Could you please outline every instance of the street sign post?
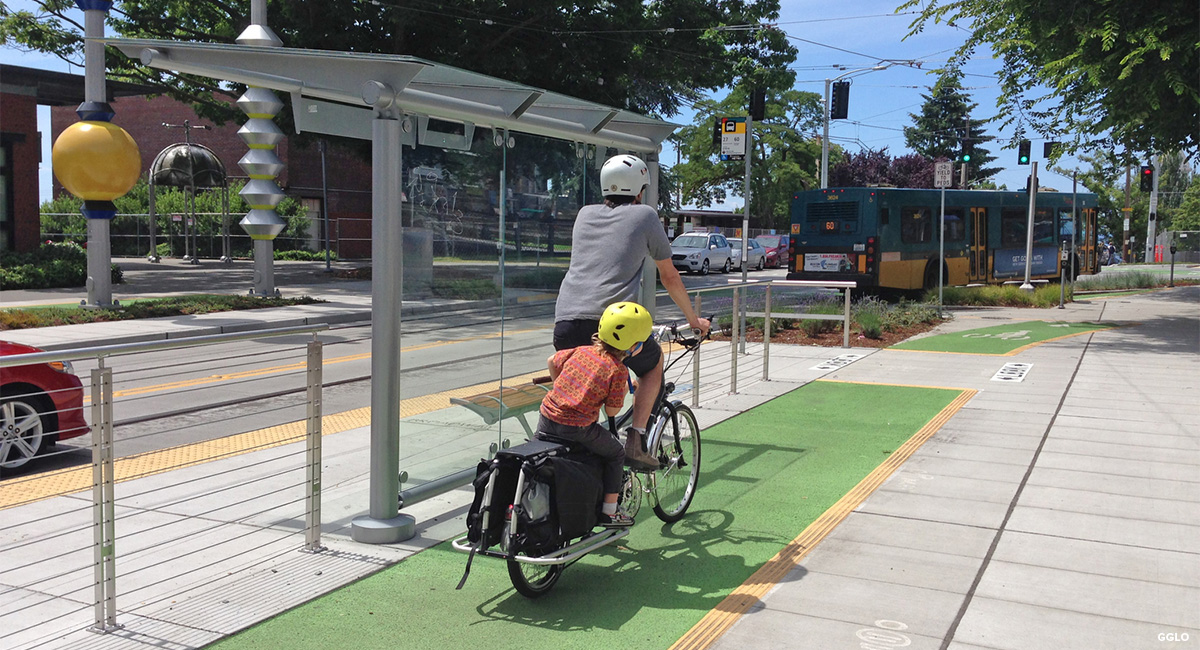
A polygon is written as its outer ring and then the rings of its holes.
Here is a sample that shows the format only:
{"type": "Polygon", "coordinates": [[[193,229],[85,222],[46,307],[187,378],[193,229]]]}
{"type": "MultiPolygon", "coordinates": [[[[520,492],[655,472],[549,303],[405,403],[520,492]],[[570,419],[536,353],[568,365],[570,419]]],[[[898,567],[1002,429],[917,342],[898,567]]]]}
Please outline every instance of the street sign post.
{"type": "Polygon", "coordinates": [[[745,158],[748,143],[747,132],[747,117],[722,117],[721,122],[721,146],[720,161],[739,161],[745,158]]]}
{"type": "Polygon", "coordinates": [[[934,184],[935,188],[945,188],[951,185],[953,163],[949,161],[935,162],[935,173],[934,184]]]}
{"type": "Polygon", "coordinates": [[[939,271],[938,294],[938,314],[942,316],[944,276],[944,241],[945,219],[945,189],[951,185],[953,166],[952,161],[941,161],[935,163],[935,177],[934,181],[935,187],[941,189],[941,209],[939,221],[939,271]]]}

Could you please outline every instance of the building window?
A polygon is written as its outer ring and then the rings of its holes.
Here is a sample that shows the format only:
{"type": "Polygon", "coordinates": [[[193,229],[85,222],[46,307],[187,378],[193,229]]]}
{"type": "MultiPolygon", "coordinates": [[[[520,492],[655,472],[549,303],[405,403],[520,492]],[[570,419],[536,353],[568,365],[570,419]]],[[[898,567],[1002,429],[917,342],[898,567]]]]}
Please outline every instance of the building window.
{"type": "Polygon", "coordinates": [[[0,251],[8,251],[13,250],[15,239],[15,222],[13,193],[14,181],[14,170],[12,162],[12,156],[11,145],[3,142],[0,146],[0,251]]]}

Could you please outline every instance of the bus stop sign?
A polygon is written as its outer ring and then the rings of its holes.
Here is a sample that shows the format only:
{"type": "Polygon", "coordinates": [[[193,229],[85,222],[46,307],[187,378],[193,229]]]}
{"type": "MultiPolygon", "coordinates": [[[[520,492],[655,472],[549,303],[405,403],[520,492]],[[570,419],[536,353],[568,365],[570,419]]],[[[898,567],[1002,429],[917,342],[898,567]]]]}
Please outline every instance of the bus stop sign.
{"type": "Polygon", "coordinates": [[[724,117],[720,119],[721,129],[721,141],[720,160],[724,161],[737,160],[743,160],[745,156],[747,147],[746,117],[724,117]]]}
{"type": "Polygon", "coordinates": [[[947,161],[935,162],[935,171],[934,184],[935,188],[946,188],[951,186],[953,162],[947,161]]]}

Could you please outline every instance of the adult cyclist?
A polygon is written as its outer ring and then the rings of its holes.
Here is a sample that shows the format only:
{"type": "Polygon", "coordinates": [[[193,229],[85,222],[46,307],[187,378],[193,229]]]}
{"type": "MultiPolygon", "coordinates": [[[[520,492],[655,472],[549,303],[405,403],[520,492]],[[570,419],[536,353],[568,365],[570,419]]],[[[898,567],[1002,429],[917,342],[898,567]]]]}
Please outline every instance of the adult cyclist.
{"type": "MultiPolygon", "coordinates": [[[[692,328],[702,335],[708,331],[711,323],[694,312],[679,273],[672,264],[670,244],[655,208],[641,203],[643,193],[649,181],[648,168],[642,160],[633,155],[618,155],[606,161],[599,174],[604,203],[584,206],[578,214],[572,231],[572,250],[569,267],[560,289],[555,309],[554,348],[558,350],[590,345],[592,335],[597,332],[600,318],[606,307],[614,303],[638,301],[643,265],[647,257],[654,261],[663,285],[692,328]]],[[[645,430],[663,380],[663,355],[657,342],[651,337],[645,341],[640,352],[625,359],[625,364],[639,379],[635,392],[631,426],[626,429],[625,455],[627,464],[636,469],[656,469],[660,463],[644,448],[645,430]]]]}

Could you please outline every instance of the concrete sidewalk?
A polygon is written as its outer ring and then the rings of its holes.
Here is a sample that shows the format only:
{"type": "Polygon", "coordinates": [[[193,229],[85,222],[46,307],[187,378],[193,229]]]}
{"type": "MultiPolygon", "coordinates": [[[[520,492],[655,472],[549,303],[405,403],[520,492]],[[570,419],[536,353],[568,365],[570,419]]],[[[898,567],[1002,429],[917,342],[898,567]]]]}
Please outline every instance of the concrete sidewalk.
{"type": "MultiPolygon", "coordinates": [[[[962,309],[938,333],[1030,320],[1084,320],[1125,326],[1046,343],[1007,357],[855,349],[865,356],[837,370],[815,368],[842,349],[771,345],[771,382],[761,382],[761,365],[742,362],[737,395],[729,395],[729,350],[721,343],[706,358],[697,415],[705,428],[818,378],[975,389],[981,392],[727,632],[702,647],[741,648],[1186,648],[1200,642],[1200,415],[1195,396],[1200,380],[1200,286],[1069,305],[1064,310],[962,309]],[[990,378],[1008,360],[1034,364],[1023,382],[997,383],[990,378]]],[[[121,630],[100,636],[84,631],[92,620],[90,549],[49,564],[86,567],[63,573],[46,565],[70,531],[91,520],[86,493],[6,509],[2,529],[34,525],[37,534],[15,540],[0,531],[1,566],[54,574],[33,589],[12,587],[28,578],[0,569],[0,611],[5,621],[4,650],[68,648],[198,648],[460,534],[470,493],[463,488],[405,509],[418,520],[418,536],[403,545],[367,546],[350,541],[349,522],[367,509],[368,433],[364,427],[325,437],[323,553],[302,553],[296,507],[262,506],[260,480],[299,483],[298,445],[286,445],[121,483],[117,487],[120,555],[138,558],[118,568],[121,630]],[[188,567],[181,575],[158,574],[182,556],[188,567]]],[[[460,409],[446,409],[406,424],[476,434],[460,409]]]]}

